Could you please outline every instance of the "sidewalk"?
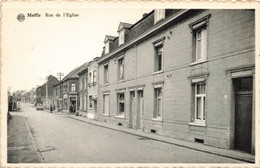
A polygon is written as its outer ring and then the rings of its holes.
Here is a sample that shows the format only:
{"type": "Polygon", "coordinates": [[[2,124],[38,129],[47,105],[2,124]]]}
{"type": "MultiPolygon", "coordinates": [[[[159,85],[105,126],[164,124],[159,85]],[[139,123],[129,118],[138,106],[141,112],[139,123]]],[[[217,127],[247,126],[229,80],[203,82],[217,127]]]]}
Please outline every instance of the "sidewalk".
{"type": "Polygon", "coordinates": [[[24,118],[20,116],[14,115],[12,115],[12,119],[9,120],[8,127],[8,140],[7,138],[8,143],[7,148],[8,152],[7,153],[8,163],[40,163],[42,162],[40,158],[37,154],[35,149],[34,144],[33,138],[24,118]]]}
{"type": "Polygon", "coordinates": [[[229,150],[212,147],[201,144],[198,143],[185,141],[171,138],[162,136],[160,135],[143,132],[128,128],[117,126],[106,123],[93,120],[81,116],[77,116],[73,115],[75,116],[68,116],[68,117],[84,122],[102,127],[115,130],[142,137],[147,138],[158,141],[171,144],[176,145],[187,148],[208,153],[226,157],[243,161],[251,163],[255,163],[255,156],[250,154],[238,151],[233,150],[229,150]]]}

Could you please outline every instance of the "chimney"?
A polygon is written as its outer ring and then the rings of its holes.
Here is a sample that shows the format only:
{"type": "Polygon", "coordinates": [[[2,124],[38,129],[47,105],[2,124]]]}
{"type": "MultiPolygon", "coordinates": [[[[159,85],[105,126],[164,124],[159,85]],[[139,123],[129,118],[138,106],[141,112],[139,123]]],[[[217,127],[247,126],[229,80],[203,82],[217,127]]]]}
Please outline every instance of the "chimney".
{"type": "Polygon", "coordinates": [[[147,13],[144,13],[143,15],[143,19],[146,15],[147,17],[147,13]]]}

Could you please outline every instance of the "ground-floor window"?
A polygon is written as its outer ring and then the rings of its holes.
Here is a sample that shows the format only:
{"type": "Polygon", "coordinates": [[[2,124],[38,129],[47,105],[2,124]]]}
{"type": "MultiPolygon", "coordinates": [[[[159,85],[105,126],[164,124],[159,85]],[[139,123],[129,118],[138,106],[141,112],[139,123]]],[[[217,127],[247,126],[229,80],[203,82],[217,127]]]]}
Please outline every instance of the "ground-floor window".
{"type": "Polygon", "coordinates": [[[103,97],[103,108],[104,106],[103,110],[103,114],[108,115],[109,115],[109,94],[105,94],[103,97]]]}
{"type": "Polygon", "coordinates": [[[83,96],[85,97],[84,106],[84,110],[87,111],[87,95],[83,96]]]}
{"type": "Polygon", "coordinates": [[[161,118],[162,116],[162,88],[155,88],[155,107],[154,114],[154,118],[161,118]]]}
{"type": "Polygon", "coordinates": [[[124,93],[119,93],[117,94],[118,106],[118,114],[119,116],[123,116],[125,112],[125,97],[124,93]]]}
{"type": "Polygon", "coordinates": [[[194,85],[195,93],[195,122],[197,121],[201,122],[205,122],[206,105],[206,98],[205,87],[205,83],[199,83],[194,85]]]}

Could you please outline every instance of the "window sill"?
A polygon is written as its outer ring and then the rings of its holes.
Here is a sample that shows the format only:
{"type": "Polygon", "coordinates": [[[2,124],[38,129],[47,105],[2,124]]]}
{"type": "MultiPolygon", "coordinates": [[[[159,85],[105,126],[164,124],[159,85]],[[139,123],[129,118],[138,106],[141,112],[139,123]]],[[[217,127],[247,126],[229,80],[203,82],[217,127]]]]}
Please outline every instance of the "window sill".
{"type": "Polygon", "coordinates": [[[124,82],[124,79],[122,79],[117,82],[117,83],[121,83],[124,82]]]}
{"type": "Polygon", "coordinates": [[[93,110],[93,108],[88,108],[88,110],[93,110]]]}
{"type": "Polygon", "coordinates": [[[153,122],[154,121],[162,122],[162,118],[152,118],[153,122]]]}
{"type": "Polygon", "coordinates": [[[206,123],[204,122],[200,122],[196,121],[194,122],[190,122],[189,125],[193,126],[206,127],[206,123]]]}
{"type": "Polygon", "coordinates": [[[109,117],[109,114],[100,114],[103,116],[109,117]]]}
{"type": "Polygon", "coordinates": [[[159,70],[161,71],[157,71],[152,74],[154,75],[159,74],[164,72],[162,71],[164,70],[159,70]]]}
{"type": "Polygon", "coordinates": [[[193,61],[195,62],[190,63],[190,67],[191,66],[199,64],[206,62],[207,62],[207,59],[202,59],[204,60],[193,61]]]}
{"type": "Polygon", "coordinates": [[[119,116],[115,116],[115,118],[125,119],[125,116],[121,115],[117,115],[119,116]]]}
{"type": "Polygon", "coordinates": [[[104,86],[108,86],[110,84],[106,83],[105,82],[104,86]]]}

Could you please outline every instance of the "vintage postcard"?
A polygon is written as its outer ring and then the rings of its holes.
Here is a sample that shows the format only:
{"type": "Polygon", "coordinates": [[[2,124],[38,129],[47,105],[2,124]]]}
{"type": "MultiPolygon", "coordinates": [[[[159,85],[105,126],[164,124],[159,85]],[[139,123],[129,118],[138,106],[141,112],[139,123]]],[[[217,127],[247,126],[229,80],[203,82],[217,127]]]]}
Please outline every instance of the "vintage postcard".
{"type": "Polygon", "coordinates": [[[212,1],[183,2],[177,1],[36,1],[1,1],[1,167],[176,167],[259,167],[259,58],[260,4],[256,1],[212,1]]]}

